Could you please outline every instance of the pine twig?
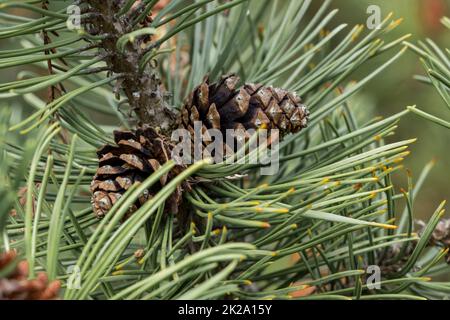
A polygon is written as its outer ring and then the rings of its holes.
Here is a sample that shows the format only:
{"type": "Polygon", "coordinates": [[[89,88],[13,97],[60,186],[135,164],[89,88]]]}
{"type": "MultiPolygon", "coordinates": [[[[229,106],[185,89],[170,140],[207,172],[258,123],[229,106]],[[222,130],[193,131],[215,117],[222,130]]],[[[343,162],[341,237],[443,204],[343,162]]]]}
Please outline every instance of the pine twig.
{"type": "Polygon", "coordinates": [[[100,46],[101,50],[107,53],[106,63],[112,72],[119,74],[125,74],[121,83],[121,88],[127,96],[129,103],[141,123],[149,125],[165,134],[170,133],[176,124],[176,113],[166,102],[164,98],[164,93],[161,87],[161,81],[156,70],[149,65],[142,70],[140,68],[140,62],[145,52],[145,36],[138,35],[134,40],[130,35],[132,41],[128,41],[123,47],[118,45],[119,41],[135,30],[132,21],[132,12],[119,16],[120,8],[119,1],[110,1],[86,0],[81,2],[89,5],[90,11],[95,14],[98,14],[101,23],[96,23],[96,33],[106,35],[100,42],[100,46]]]}

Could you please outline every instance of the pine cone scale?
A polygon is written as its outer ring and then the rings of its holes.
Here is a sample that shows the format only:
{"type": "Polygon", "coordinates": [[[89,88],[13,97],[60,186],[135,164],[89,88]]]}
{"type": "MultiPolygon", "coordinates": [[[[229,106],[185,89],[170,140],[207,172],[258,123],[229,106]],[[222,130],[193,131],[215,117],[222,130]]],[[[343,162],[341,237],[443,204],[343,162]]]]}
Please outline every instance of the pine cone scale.
{"type": "Polygon", "coordinates": [[[209,124],[211,128],[216,129],[220,129],[221,126],[220,123],[221,120],[220,115],[215,104],[213,103],[209,109],[209,110],[206,117],[207,121],[207,124],[209,124]]]}
{"type": "Polygon", "coordinates": [[[249,108],[250,95],[243,87],[236,96],[231,99],[227,102],[218,110],[222,120],[226,122],[231,122],[235,120],[244,116],[249,108]]]}

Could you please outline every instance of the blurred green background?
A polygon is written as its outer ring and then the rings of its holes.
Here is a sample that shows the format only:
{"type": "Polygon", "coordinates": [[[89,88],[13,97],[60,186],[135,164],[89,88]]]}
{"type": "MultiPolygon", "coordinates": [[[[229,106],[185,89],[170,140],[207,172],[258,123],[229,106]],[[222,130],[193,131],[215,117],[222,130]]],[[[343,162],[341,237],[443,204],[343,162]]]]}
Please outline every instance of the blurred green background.
{"type": "MultiPolygon", "coordinates": [[[[445,199],[450,200],[450,130],[436,125],[410,114],[401,121],[396,135],[392,139],[418,138],[417,142],[410,147],[412,152],[405,162],[405,168],[409,168],[416,179],[426,163],[433,159],[437,160],[436,164],[423,187],[415,202],[416,213],[423,218],[430,216],[440,201],[445,199]]],[[[412,43],[431,38],[443,48],[450,48],[450,32],[441,25],[440,20],[443,16],[450,16],[450,0],[335,0],[332,6],[339,9],[336,23],[348,23],[349,27],[359,23],[365,23],[369,15],[366,12],[369,5],[379,5],[383,18],[390,12],[394,12],[394,18],[404,18],[402,24],[390,34],[387,38],[396,39],[405,34],[412,34],[408,41],[412,43]]],[[[414,74],[424,75],[424,70],[419,59],[409,50],[397,63],[376,78],[366,86],[363,92],[374,104],[378,115],[387,116],[405,109],[409,105],[416,105],[422,109],[450,121],[450,113],[433,87],[420,83],[413,79],[414,74]]],[[[398,189],[406,186],[406,171],[396,175],[398,189]]],[[[378,62],[374,60],[359,72],[366,73],[368,68],[373,68],[378,62]]]]}

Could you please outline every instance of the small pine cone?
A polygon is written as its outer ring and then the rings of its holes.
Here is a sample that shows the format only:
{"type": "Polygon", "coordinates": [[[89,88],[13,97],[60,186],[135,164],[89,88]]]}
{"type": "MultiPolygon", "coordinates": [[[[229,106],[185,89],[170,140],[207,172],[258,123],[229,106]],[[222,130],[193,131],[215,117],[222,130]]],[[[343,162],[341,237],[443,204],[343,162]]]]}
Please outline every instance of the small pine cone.
{"type": "MultiPolygon", "coordinates": [[[[149,126],[144,126],[132,131],[114,131],[114,138],[116,145],[105,145],[96,152],[99,158],[99,167],[91,185],[93,211],[98,218],[102,218],[111,208],[117,201],[134,183],[143,181],[170,159],[173,147],[167,139],[149,126]]],[[[158,183],[152,186],[150,190],[146,190],[130,208],[124,219],[127,218],[146,202],[152,198],[171,178],[179,173],[184,168],[177,166],[168,174],[162,177],[158,183]]],[[[176,214],[181,201],[182,191],[180,186],[176,191],[166,202],[166,210],[176,214]]]]}
{"type": "Polygon", "coordinates": [[[398,256],[401,252],[402,244],[395,244],[389,247],[386,254],[380,256],[380,259],[378,263],[380,267],[382,275],[386,276],[397,272],[401,271],[411,256],[414,250],[417,245],[417,240],[408,242],[407,246],[401,257],[398,256]]]}
{"type": "Polygon", "coordinates": [[[36,278],[31,280],[27,279],[28,275],[28,264],[26,261],[22,261],[16,264],[16,255],[15,251],[10,251],[0,254],[0,274],[3,274],[3,278],[0,278],[0,300],[53,300],[58,299],[58,295],[60,288],[60,281],[54,281],[49,284],[47,275],[43,272],[39,273],[36,278]]]}
{"type": "Polygon", "coordinates": [[[195,121],[202,121],[202,130],[213,128],[221,130],[224,135],[226,129],[257,129],[263,127],[269,129],[279,129],[281,136],[291,133],[295,133],[306,127],[308,123],[309,111],[301,102],[300,97],[295,93],[278,88],[268,87],[258,84],[249,83],[240,88],[236,88],[240,79],[235,75],[229,75],[224,77],[217,83],[210,84],[207,77],[186,99],[181,110],[180,128],[188,129],[192,134],[195,121]]]}
{"type": "MultiPolygon", "coordinates": [[[[450,249],[450,219],[441,219],[436,226],[436,227],[431,236],[429,241],[429,245],[434,246],[443,246],[450,249]]],[[[419,233],[422,233],[426,226],[426,223],[420,220],[417,223],[421,229],[419,233]]],[[[450,251],[446,256],[446,262],[450,265],[450,251]]]]}
{"type": "Polygon", "coordinates": [[[435,229],[432,234],[431,239],[432,243],[434,244],[441,243],[445,246],[449,248],[450,248],[450,219],[441,219],[438,223],[435,229]]]}

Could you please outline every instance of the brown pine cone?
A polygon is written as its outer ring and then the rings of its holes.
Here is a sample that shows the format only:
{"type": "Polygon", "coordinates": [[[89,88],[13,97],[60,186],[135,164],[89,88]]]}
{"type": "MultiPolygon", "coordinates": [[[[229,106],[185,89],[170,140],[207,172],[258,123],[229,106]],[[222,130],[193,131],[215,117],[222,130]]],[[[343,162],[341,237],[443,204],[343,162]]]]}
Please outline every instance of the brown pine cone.
{"type": "MultiPolygon", "coordinates": [[[[111,208],[118,199],[124,194],[126,190],[136,182],[141,182],[157,170],[166,162],[170,159],[173,146],[168,139],[161,135],[149,126],[144,126],[132,131],[114,131],[114,139],[117,145],[106,145],[97,151],[99,159],[99,167],[91,185],[93,211],[98,218],[102,218],[111,208]]],[[[170,173],[162,177],[158,183],[152,186],[151,190],[146,190],[133,205],[124,219],[128,217],[147,201],[153,197],[171,178],[183,170],[182,166],[176,166],[170,173]]],[[[166,210],[176,214],[181,201],[182,189],[180,186],[175,193],[166,201],[166,210]]]]}
{"type": "Polygon", "coordinates": [[[404,266],[409,259],[413,252],[417,244],[417,241],[408,242],[406,249],[403,253],[403,256],[399,257],[399,255],[401,252],[402,244],[395,244],[389,247],[385,255],[381,256],[378,264],[380,267],[382,274],[386,276],[401,271],[404,266]]]}
{"type": "MultiPolygon", "coordinates": [[[[441,219],[438,223],[430,238],[429,243],[430,246],[442,246],[450,249],[450,219],[441,219]]],[[[420,220],[417,223],[421,229],[419,233],[422,233],[426,226],[426,223],[420,220]]],[[[450,251],[446,257],[446,262],[450,265],[450,251]]]]}
{"type": "Polygon", "coordinates": [[[47,276],[44,272],[38,273],[37,278],[31,280],[27,279],[28,275],[28,264],[26,261],[22,261],[15,265],[17,257],[15,251],[10,251],[0,254],[0,274],[3,276],[0,279],[0,300],[54,300],[58,298],[58,293],[60,289],[60,282],[56,280],[50,283],[49,284],[47,276]]]}
{"type": "Polygon", "coordinates": [[[235,75],[224,76],[218,83],[210,84],[207,77],[186,99],[181,110],[180,128],[188,129],[192,134],[195,121],[201,121],[203,126],[202,130],[213,128],[221,130],[224,135],[226,129],[257,129],[263,127],[270,129],[279,129],[281,136],[291,133],[295,133],[306,127],[308,123],[309,111],[301,102],[300,97],[295,93],[278,88],[268,87],[258,84],[249,83],[238,89],[236,87],[240,79],[235,75]]]}
{"type": "Polygon", "coordinates": [[[450,219],[441,219],[438,223],[435,229],[432,234],[430,241],[435,245],[439,243],[441,243],[445,246],[449,248],[450,248],[450,219]]]}

